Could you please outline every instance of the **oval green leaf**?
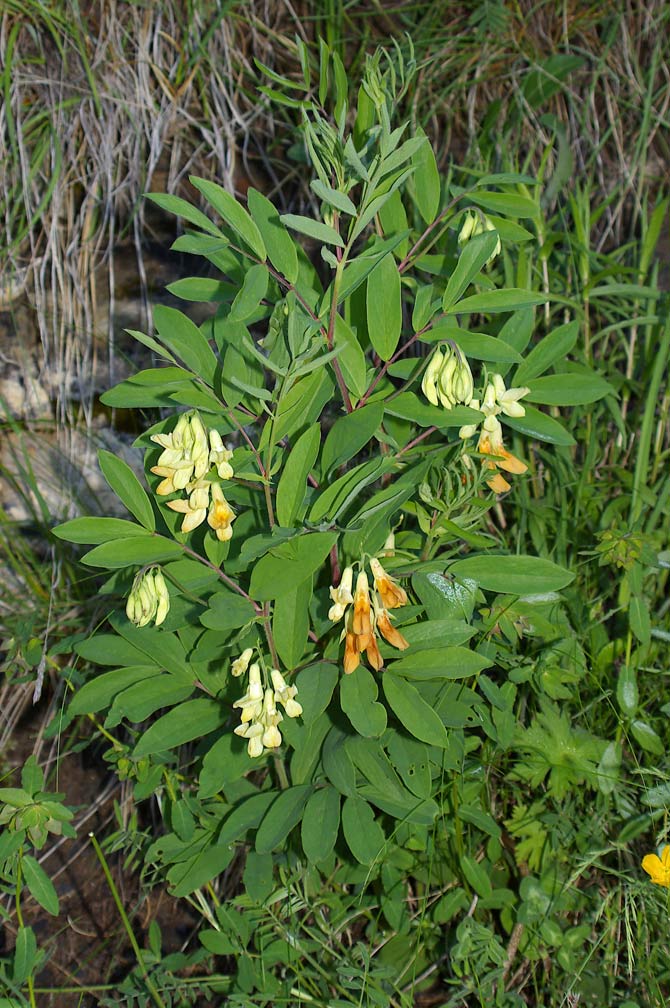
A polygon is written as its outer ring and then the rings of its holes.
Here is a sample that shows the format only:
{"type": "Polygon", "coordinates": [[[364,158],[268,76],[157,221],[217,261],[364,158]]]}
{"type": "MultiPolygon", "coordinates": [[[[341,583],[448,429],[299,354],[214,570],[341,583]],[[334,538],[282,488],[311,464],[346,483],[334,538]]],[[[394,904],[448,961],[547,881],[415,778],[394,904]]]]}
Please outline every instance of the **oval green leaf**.
{"type": "Polygon", "coordinates": [[[433,709],[422,697],[414,686],[396,677],[390,672],[386,672],[383,677],[383,687],[386,698],[399,721],[412,736],[427,744],[445,748],[448,744],[448,737],[443,723],[433,709]]]}
{"type": "Polygon", "coordinates": [[[476,582],[482,589],[504,594],[512,594],[521,596],[542,594],[561,590],[573,581],[574,574],[548,560],[539,557],[492,554],[471,557],[457,561],[450,566],[450,573],[459,580],[469,578],[476,582]]]}

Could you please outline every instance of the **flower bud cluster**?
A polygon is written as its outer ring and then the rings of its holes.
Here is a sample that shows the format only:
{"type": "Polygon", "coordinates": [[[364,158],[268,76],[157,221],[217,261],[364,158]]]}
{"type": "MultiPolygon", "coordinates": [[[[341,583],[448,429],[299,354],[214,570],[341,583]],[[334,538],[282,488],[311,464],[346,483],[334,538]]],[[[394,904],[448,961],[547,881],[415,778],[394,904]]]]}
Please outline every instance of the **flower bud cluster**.
{"type": "Polygon", "coordinates": [[[156,567],[139,573],[135,578],[126,605],[126,613],[129,620],[139,627],[145,626],[153,620],[156,626],[162,625],[167,615],[170,607],[170,599],[168,589],[163,575],[160,568],[156,567]]]}
{"type": "MultiPolygon", "coordinates": [[[[270,675],[272,686],[264,685],[260,665],[254,662],[249,668],[249,675],[247,691],[241,698],[234,702],[233,707],[241,710],[241,724],[234,729],[235,733],[247,740],[247,750],[250,757],[255,758],[263,754],[265,750],[275,749],[281,745],[282,737],[278,727],[284,717],[278,709],[277,704],[283,705],[287,718],[297,717],[302,714],[302,707],[295,699],[298,690],[294,685],[289,686],[278,669],[272,669],[270,675]]],[[[239,676],[246,672],[253,650],[249,648],[233,663],[232,671],[234,675],[239,676]]]]}
{"type": "Polygon", "coordinates": [[[436,406],[440,404],[447,410],[458,404],[470,405],[474,391],[473,377],[467,360],[457,347],[448,344],[436,348],[428,362],[422,381],[422,391],[431,404],[436,406]]]}
{"type": "Polygon", "coordinates": [[[156,466],[152,467],[151,472],[163,478],[155,492],[162,496],[184,490],[186,497],[170,501],[166,504],[170,509],[184,515],[181,532],[190,532],[206,520],[221,542],[231,538],[235,513],[225,497],[219,483],[205,480],[205,476],[213,465],[220,480],[230,480],[234,474],[231,464],[232,451],[224,446],[220,434],[214,429],[207,430],[196,412],[181,414],[172,433],[151,435],[151,440],[160,445],[163,449],[156,466]]]}
{"type": "Polygon", "coordinates": [[[330,596],[333,602],[328,617],[335,623],[344,618],[344,628],[340,639],[345,639],[344,670],[346,674],[352,673],[360,663],[360,655],[364,650],[370,666],[378,671],[383,665],[383,660],[378,648],[377,633],[393,646],[403,651],[409,646],[407,641],[392,624],[389,609],[399,608],[407,603],[407,593],[385,570],[377,558],[372,558],[369,563],[373,576],[373,591],[370,591],[367,573],[362,568],[357,577],[355,590],[352,595],[353,567],[345,567],[339,585],[330,587],[330,596]]]}
{"type": "MultiPolygon", "coordinates": [[[[468,210],[465,215],[461,229],[458,236],[458,244],[462,246],[466,244],[469,240],[480,234],[490,231],[496,231],[496,228],[492,221],[484,214],[480,212],[472,210],[468,210]]],[[[487,260],[485,265],[489,265],[500,253],[502,248],[499,236],[496,245],[492,253],[487,260]]]]}

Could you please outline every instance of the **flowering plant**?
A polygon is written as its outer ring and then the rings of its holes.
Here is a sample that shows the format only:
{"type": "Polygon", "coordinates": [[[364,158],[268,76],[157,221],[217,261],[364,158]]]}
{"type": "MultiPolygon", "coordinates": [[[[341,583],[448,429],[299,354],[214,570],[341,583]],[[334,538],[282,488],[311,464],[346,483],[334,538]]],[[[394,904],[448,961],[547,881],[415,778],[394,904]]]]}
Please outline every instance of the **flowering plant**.
{"type": "MultiPolygon", "coordinates": [[[[120,459],[101,452],[101,470],[133,518],[75,518],[55,530],[61,538],[92,545],[82,563],[111,573],[102,590],[110,595],[109,626],[76,647],[84,660],[112,668],[78,685],[69,714],[105,715],[104,734],[120,729],[107,756],[134,785],[137,799],[160,792],[169,840],[148,850],[179,896],[201,889],[232,861],[236,845],[254,830],[258,857],[292,843],[305,861],[329,871],[344,848],[351,864],[376,873],[389,850],[425,851],[438,813],[436,790],[486,738],[503,752],[512,744],[506,721],[516,690],[496,674],[495,622],[474,626],[490,595],[542,616],[573,576],[546,557],[508,555],[499,534],[510,472],[526,484],[534,478],[536,444],[568,446],[573,440],[558,418],[536,407],[598,400],[612,389],[582,366],[575,392],[565,374],[554,373],[577,341],[577,323],[565,322],[537,340],[534,312],[547,296],[500,280],[512,276],[519,246],[531,241],[539,203],[527,194],[534,181],[516,173],[469,178],[467,187],[441,178],[427,137],[391,121],[413,68],[370,58],[354,108],[336,58],[326,48],[315,93],[306,61],[298,97],[285,97],[302,111],[304,148],[313,169],[314,216],[281,213],[263,193],[249,188],[245,205],[211,180],[191,179],[208,212],[173,194],[151,197],[186,224],[174,248],[217,272],[172,284],[173,295],[212,306],[200,327],[175,307],[155,307],[156,336],[136,335],[162,362],[122,382],[102,398],[113,408],[160,408],[160,419],[137,440],[145,453],[144,482],[120,459]],[[113,599],[126,595],[125,616],[113,599]],[[332,117],[323,111],[333,90],[332,117]]],[[[469,822],[491,829],[475,788],[468,786],[469,822]]]]}

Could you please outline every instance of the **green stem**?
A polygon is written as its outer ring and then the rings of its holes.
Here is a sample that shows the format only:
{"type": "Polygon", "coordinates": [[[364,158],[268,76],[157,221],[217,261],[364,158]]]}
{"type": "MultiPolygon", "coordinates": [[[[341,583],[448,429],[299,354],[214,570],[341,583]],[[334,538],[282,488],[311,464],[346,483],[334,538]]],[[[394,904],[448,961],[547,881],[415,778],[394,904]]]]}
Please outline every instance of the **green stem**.
{"type": "Polygon", "coordinates": [[[142,976],[157,1008],[166,1008],[165,1004],[150,977],[144,963],[142,952],[136,939],[104,854],[94,834],[90,831],[89,835],[92,845],[100,863],[108,885],[134,953],[142,976]]]}
{"type": "MultiPolygon", "coordinates": [[[[338,297],[343,269],[346,262],[347,247],[344,254],[338,263],[333,281],[332,295],[328,328],[326,335],[328,350],[332,350],[334,346],[334,337],[338,303],[338,297]]],[[[339,362],[335,357],[332,362],[333,369],[345,408],[349,414],[354,410],[339,362]]]]}
{"type": "Polygon", "coordinates": [[[666,320],[656,355],[650,383],[648,387],[638,446],[637,457],[633,481],[630,517],[630,523],[633,527],[641,515],[643,506],[642,495],[647,479],[654,421],[661,383],[666,375],[670,344],[670,313],[666,320]]]}
{"type": "MultiPolygon", "coordinates": [[[[21,892],[22,884],[21,857],[18,862],[15,896],[16,914],[18,923],[20,928],[24,928],[24,922],[21,907],[21,892]]],[[[31,973],[27,979],[28,992],[31,1008],[37,1008],[35,997],[34,981],[31,973]]]]}

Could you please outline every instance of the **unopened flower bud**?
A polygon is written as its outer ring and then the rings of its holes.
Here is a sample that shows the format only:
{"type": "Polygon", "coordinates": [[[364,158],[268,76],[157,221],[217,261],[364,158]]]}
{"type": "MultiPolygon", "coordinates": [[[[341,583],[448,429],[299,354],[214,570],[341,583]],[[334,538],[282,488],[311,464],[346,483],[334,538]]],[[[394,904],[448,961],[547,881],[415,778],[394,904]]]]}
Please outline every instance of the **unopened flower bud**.
{"type": "Polygon", "coordinates": [[[439,346],[433,353],[429,361],[424,373],[421,386],[423,393],[431,404],[437,406],[438,404],[438,396],[437,381],[444,363],[444,354],[439,346]]]}
{"type": "Polygon", "coordinates": [[[253,648],[246,648],[239,657],[232,663],[231,670],[231,674],[235,677],[239,677],[247,671],[253,652],[253,648]]]}

